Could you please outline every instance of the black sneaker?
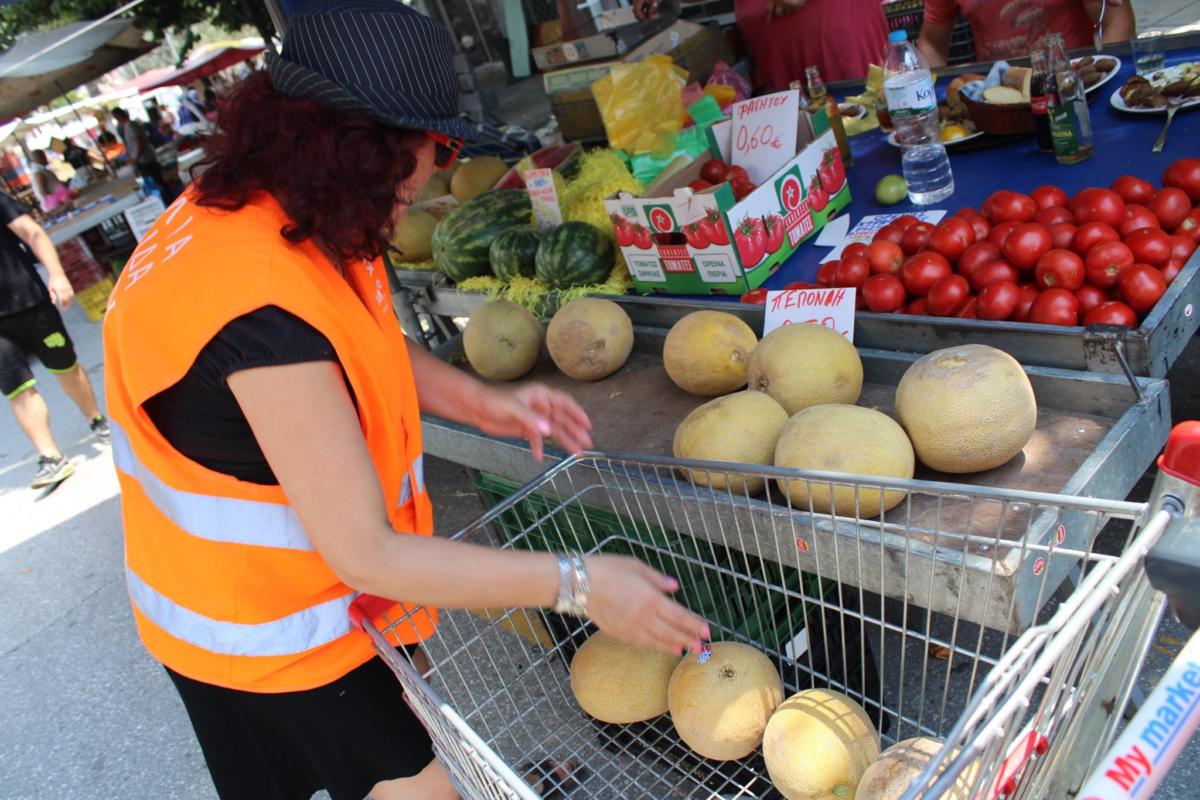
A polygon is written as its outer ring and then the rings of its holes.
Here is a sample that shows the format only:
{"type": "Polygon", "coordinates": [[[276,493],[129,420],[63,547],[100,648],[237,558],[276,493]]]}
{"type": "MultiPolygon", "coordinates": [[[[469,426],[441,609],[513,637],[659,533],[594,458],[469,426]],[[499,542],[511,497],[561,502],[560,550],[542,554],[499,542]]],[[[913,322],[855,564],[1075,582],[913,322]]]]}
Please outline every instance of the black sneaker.
{"type": "Polygon", "coordinates": [[[105,415],[99,415],[91,420],[89,424],[92,433],[101,444],[108,444],[111,439],[111,432],[105,415]]]}
{"type": "Polygon", "coordinates": [[[74,473],[76,467],[63,456],[59,455],[54,457],[44,456],[39,456],[38,469],[33,480],[30,485],[30,489],[39,489],[61,482],[74,473]]]}

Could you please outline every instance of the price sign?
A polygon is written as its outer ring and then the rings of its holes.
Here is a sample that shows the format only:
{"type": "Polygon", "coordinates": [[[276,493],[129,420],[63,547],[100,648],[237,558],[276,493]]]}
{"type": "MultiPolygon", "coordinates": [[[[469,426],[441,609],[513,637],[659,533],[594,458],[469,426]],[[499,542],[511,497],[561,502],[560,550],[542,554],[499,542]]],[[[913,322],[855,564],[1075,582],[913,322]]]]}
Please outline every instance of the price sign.
{"type": "Polygon", "coordinates": [[[823,325],[840,333],[853,343],[856,290],[852,288],[833,288],[829,289],[806,289],[771,291],[767,292],[763,336],[783,325],[807,323],[823,325]]]}
{"type": "Polygon", "coordinates": [[[799,115],[799,92],[795,89],[746,100],[732,105],[731,164],[743,166],[754,184],[761,184],[795,156],[799,115]]]}
{"type": "Polygon", "coordinates": [[[551,169],[534,169],[524,173],[527,191],[530,196],[534,217],[539,228],[550,229],[562,224],[563,220],[551,169]]]}

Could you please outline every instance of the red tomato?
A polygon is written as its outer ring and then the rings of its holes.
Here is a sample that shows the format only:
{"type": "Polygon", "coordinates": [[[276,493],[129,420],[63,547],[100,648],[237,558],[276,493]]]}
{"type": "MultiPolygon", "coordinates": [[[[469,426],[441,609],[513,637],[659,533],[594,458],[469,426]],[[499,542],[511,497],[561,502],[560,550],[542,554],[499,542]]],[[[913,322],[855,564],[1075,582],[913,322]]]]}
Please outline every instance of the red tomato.
{"type": "Polygon", "coordinates": [[[1137,312],[1144,313],[1151,309],[1166,290],[1166,282],[1162,273],[1150,265],[1137,263],[1122,270],[1118,278],[1118,286],[1126,303],[1137,312]]]}
{"type": "Polygon", "coordinates": [[[748,304],[765,304],[767,293],[767,288],[758,288],[741,295],[740,302],[748,304]]]}
{"type": "Polygon", "coordinates": [[[1126,204],[1126,217],[1123,223],[1119,226],[1118,231],[1122,237],[1126,237],[1133,231],[1145,228],[1160,229],[1160,221],[1147,207],[1136,204],[1126,204]]]}
{"type": "Polygon", "coordinates": [[[618,215],[612,215],[611,219],[612,221],[613,232],[619,246],[624,247],[628,247],[634,245],[635,233],[633,225],[623,218],[618,215]]]}
{"type": "Polygon", "coordinates": [[[700,177],[705,180],[715,185],[723,182],[727,180],[729,168],[724,162],[718,159],[710,159],[702,165],[700,172],[700,177]]]}
{"type": "Polygon", "coordinates": [[[1110,188],[1119,195],[1125,203],[1146,204],[1155,196],[1155,190],[1152,184],[1140,178],[1128,174],[1115,179],[1110,188]]]}
{"type": "Polygon", "coordinates": [[[873,241],[888,241],[900,245],[904,235],[904,229],[893,224],[889,224],[880,229],[873,237],[873,241]]]}
{"type": "Polygon", "coordinates": [[[697,249],[702,249],[708,247],[710,243],[700,228],[700,222],[695,222],[684,226],[682,229],[688,245],[697,249]]]}
{"type": "Polygon", "coordinates": [[[1069,206],[1073,213],[1077,224],[1094,221],[1103,222],[1116,228],[1125,220],[1125,203],[1118,194],[1110,189],[1092,187],[1083,189],[1072,198],[1069,206]]]}
{"type": "Polygon", "coordinates": [[[898,273],[904,260],[904,253],[900,246],[893,242],[881,240],[870,243],[867,249],[866,256],[873,274],[898,273]]]}
{"type": "Polygon", "coordinates": [[[840,255],[843,258],[851,256],[860,256],[867,257],[868,245],[860,242],[853,242],[845,247],[840,255]]]}
{"type": "Polygon", "coordinates": [[[1034,323],[1073,326],[1077,324],[1078,318],[1078,300],[1073,292],[1060,288],[1052,288],[1041,292],[1033,302],[1029,315],[1029,321],[1034,323]]]}
{"type": "Polygon", "coordinates": [[[1061,206],[1057,206],[1039,210],[1033,221],[1048,227],[1053,224],[1060,223],[1069,223],[1073,224],[1074,218],[1069,209],[1061,206]]]}
{"type": "Polygon", "coordinates": [[[1066,207],[1068,203],[1068,196],[1061,188],[1051,185],[1044,185],[1035,189],[1030,193],[1030,197],[1034,200],[1039,210],[1057,207],[1066,207]]]}
{"type": "Polygon", "coordinates": [[[910,214],[900,215],[889,224],[897,226],[904,230],[921,221],[918,217],[910,214]]]}
{"type": "Polygon", "coordinates": [[[1077,229],[1075,225],[1067,222],[1061,222],[1049,225],[1048,229],[1051,235],[1053,247],[1061,249],[1069,249],[1071,248],[1074,235],[1077,229]]]}
{"type": "Polygon", "coordinates": [[[1143,228],[1132,232],[1124,238],[1124,242],[1132,253],[1135,262],[1145,263],[1158,267],[1166,264],[1173,252],[1173,247],[1169,236],[1164,232],[1156,228],[1143,228]]]}
{"type": "Polygon", "coordinates": [[[1181,189],[1187,194],[1192,203],[1200,203],[1200,158],[1183,158],[1174,162],[1164,171],[1161,182],[1164,187],[1173,187],[1181,189]]]}
{"type": "Polygon", "coordinates": [[[1019,280],[1020,274],[1010,263],[1004,260],[998,260],[976,269],[970,279],[972,287],[977,293],[987,286],[998,281],[1007,280],[1015,283],[1019,280]]]}
{"type": "Polygon", "coordinates": [[[1173,234],[1168,237],[1171,244],[1171,256],[1172,260],[1178,260],[1182,263],[1186,263],[1199,244],[1185,235],[1178,234],[1173,234]]]}
{"type": "Polygon", "coordinates": [[[761,219],[746,218],[738,227],[734,235],[734,239],[739,258],[745,268],[750,268],[759,263],[763,258],[766,252],[766,234],[765,227],[761,219]]]}
{"type": "Polygon", "coordinates": [[[895,311],[903,307],[907,296],[903,283],[894,274],[884,273],[870,276],[865,282],[862,288],[862,295],[870,311],[885,313],[895,311]]]}
{"type": "Polygon", "coordinates": [[[988,320],[1007,320],[1013,315],[1021,295],[1021,291],[1015,282],[1007,280],[1002,280],[991,283],[979,293],[977,310],[978,318],[988,320]]]}
{"type": "Polygon", "coordinates": [[[928,316],[929,314],[926,302],[924,298],[919,298],[908,305],[905,311],[906,314],[922,316],[928,316]]]}
{"type": "MultiPolygon", "coordinates": [[[[734,194],[736,200],[741,200],[749,194],[757,187],[747,180],[736,178],[731,178],[729,182],[734,194]]],[[[822,204],[822,208],[825,206],[822,204]]]]}
{"type": "Polygon", "coordinates": [[[1192,209],[1182,222],[1171,232],[1175,234],[1187,236],[1195,241],[1200,242],[1200,207],[1192,209]]]}
{"type": "Polygon", "coordinates": [[[818,286],[827,287],[832,287],[837,268],[841,261],[837,260],[824,263],[820,266],[817,271],[814,279],[818,286]]]}
{"type": "Polygon", "coordinates": [[[1169,286],[1182,270],[1184,261],[1173,258],[1161,269],[1165,282],[1169,286]]]}
{"type": "Polygon", "coordinates": [[[974,319],[978,318],[977,308],[978,304],[978,298],[974,296],[969,296],[967,300],[953,313],[953,316],[966,319],[974,319]]]}
{"type": "Polygon", "coordinates": [[[986,218],[970,207],[958,210],[955,216],[966,220],[973,228],[975,241],[982,241],[987,238],[991,230],[991,225],[986,218]]]}
{"type": "Polygon", "coordinates": [[[901,266],[900,277],[909,293],[916,297],[924,297],[935,283],[952,272],[949,262],[941,254],[930,251],[926,251],[913,256],[901,266]]]}
{"type": "Polygon", "coordinates": [[[1137,323],[1137,316],[1133,309],[1124,303],[1117,301],[1108,301],[1093,308],[1084,315],[1082,322],[1084,326],[1099,325],[1113,325],[1129,327],[1135,327],[1137,323]]]}
{"type": "Polygon", "coordinates": [[[1022,223],[1014,222],[1005,222],[993,226],[987,236],[987,240],[995,245],[999,248],[1003,248],[1004,242],[1012,231],[1022,223]]]}
{"type": "Polygon", "coordinates": [[[654,244],[654,235],[649,229],[639,224],[634,227],[635,235],[634,244],[638,249],[648,250],[652,248],[654,244]]]}
{"type": "Polygon", "coordinates": [[[930,235],[928,243],[928,248],[945,256],[951,263],[955,263],[974,242],[975,238],[975,233],[970,223],[962,218],[950,217],[939,224],[930,235]]]}
{"type": "Polygon", "coordinates": [[[959,259],[957,266],[958,272],[971,280],[974,273],[983,267],[1001,258],[1000,248],[988,241],[979,241],[969,246],[959,259]]]}
{"type": "Polygon", "coordinates": [[[994,193],[988,200],[990,212],[989,217],[993,225],[1010,221],[1021,223],[1032,221],[1038,209],[1036,202],[1030,197],[1020,193],[1003,190],[994,193]]]}
{"type": "Polygon", "coordinates": [[[1087,282],[1077,290],[1076,294],[1079,304],[1079,313],[1081,319],[1094,308],[1110,300],[1109,294],[1103,289],[1087,282]]]}
{"type": "Polygon", "coordinates": [[[1002,251],[1006,258],[1017,268],[1021,270],[1028,270],[1033,268],[1041,256],[1052,248],[1052,239],[1049,232],[1044,226],[1034,223],[1026,223],[1015,228],[1005,240],[1002,251]]]}
{"type": "Polygon", "coordinates": [[[906,254],[913,255],[923,250],[927,246],[933,230],[933,226],[925,222],[918,222],[905,229],[900,244],[906,254]]]}
{"type": "Polygon", "coordinates": [[[1036,299],[1040,294],[1040,289],[1033,283],[1020,284],[1020,296],[1015,309],[1011,318],[1013,321],[1025,322],[1029,321],[1032,306],[1036,299]]]}
{"type": "Polygon", "coordinates": [[[731,182],[740,181],[749,184],[750,180],[747,172],[744,167],[737,165],[728,167],[726,180],[731,182]]]}
{"type": "Polygon", "coordinates": [[[1102,241],[1093,246],[1085,258],[1085,270],[1086,278],[1098,287],[1109,288],[1117,284],[1120,272],[1134,263],[1134,257],[1129,247],[1120,242],[1102,241]]]}
{"type": "Polygon", "coordinates": [[[701,179],[697,179],[689,182],[688,187],[692,189],[695,192],[699,192],[711,188],[713,184],[706,180],[701,179]]]}
{"type": "Polygon", "coordinates": [[[1192,204],[1186,193],[1181,189],[1174,187],[1167,187],[1160,191],[1148,204],[1148,208],[1157,218],[1162,228],[1170,230],[1178,226],[1186,217],[1191,209],[1192,204]]]}
{"type": "Polygon", "coordinates": [[[1047,289],[1057,287],[1075,291],[1083,285],[1085,274],[1084,261],[1072,251],[1051,249],[1043,254],[1038,260],[1035,268],[1036,282],[1043,288],[1047,289]]]}
{"type": "Polygon", "coordinates": [[[1094,222],[1087,222],[1077,228],[1072,241],[1072,248],[1078,254],[1085,257],[1094,245],[1103,241],[1120,241],[1120,237],[1115,228],[1104,223],[1094,222]]]}
{"type": "Polygon", "coordinates": [[[931,314],[938,316],[950,316],[966,301],[970,294],[970,287],[967,279],[960,275],[950,274],[940,279],[930,288],[926,297],[927,306],[931,314]]]}
{"type": "Polygon", "coordinates": [[[720,212],[715,209],[710,209],[704,219],[699,222],[700,230],[709,242],[716,245],[727,246],[730,242],[727,228],[720,212]]]}
{"type": "Polygon", "coordinates": [[[819,284],[815,284],[803,281],[795,281],[784,285],[783,290],[800,290],[816,288],[821,288],[819,284]]]}
{"type": "Polygon", "coordinates": [[[857,288],[862,287],[871,273],[867,259],[861,256],[851,256],[842,259],[835,272],[833,286],[838,287],[852,287],[857,288]]]}
{"type": "Polygon", "coordinates": [[[774,253],[778,251],[782,245],[785,232],[784,222],[780,216],[773,214],[763,218],[763,222],[766,235],[766,249],[767,253],[774,253]]]}

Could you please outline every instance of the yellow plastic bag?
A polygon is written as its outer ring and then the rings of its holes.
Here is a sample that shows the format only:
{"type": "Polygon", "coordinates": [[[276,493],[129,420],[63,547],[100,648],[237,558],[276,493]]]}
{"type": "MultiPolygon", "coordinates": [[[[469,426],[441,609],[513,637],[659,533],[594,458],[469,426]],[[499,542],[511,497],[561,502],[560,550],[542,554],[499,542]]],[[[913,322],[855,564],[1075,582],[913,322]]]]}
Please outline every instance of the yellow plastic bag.
{"type": "Polygon", "coordinates": [[[673,150],[675,136],[680,129],[684,113],[682,93],[688,72],[674,65],[670,57],[665,55],[653,55],[633,64],[618,64],[605,76],[591,86],[602,117],[610,146],[632,154],[652,152],[661,153],[673,150]]]}

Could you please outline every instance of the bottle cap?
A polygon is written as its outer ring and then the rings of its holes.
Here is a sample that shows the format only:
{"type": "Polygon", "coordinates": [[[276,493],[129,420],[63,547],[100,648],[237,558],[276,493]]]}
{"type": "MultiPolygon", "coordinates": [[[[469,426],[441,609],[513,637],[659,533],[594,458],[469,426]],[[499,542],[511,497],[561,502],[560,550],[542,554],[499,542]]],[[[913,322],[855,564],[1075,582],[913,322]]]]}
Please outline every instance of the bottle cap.
{"type": "Polygon", "coordinates": [[[903,29],[898,29],[889,33],[888,40],[892,43],[897,43],[907,41],[908,37],[907,31],[903,29]]]}

